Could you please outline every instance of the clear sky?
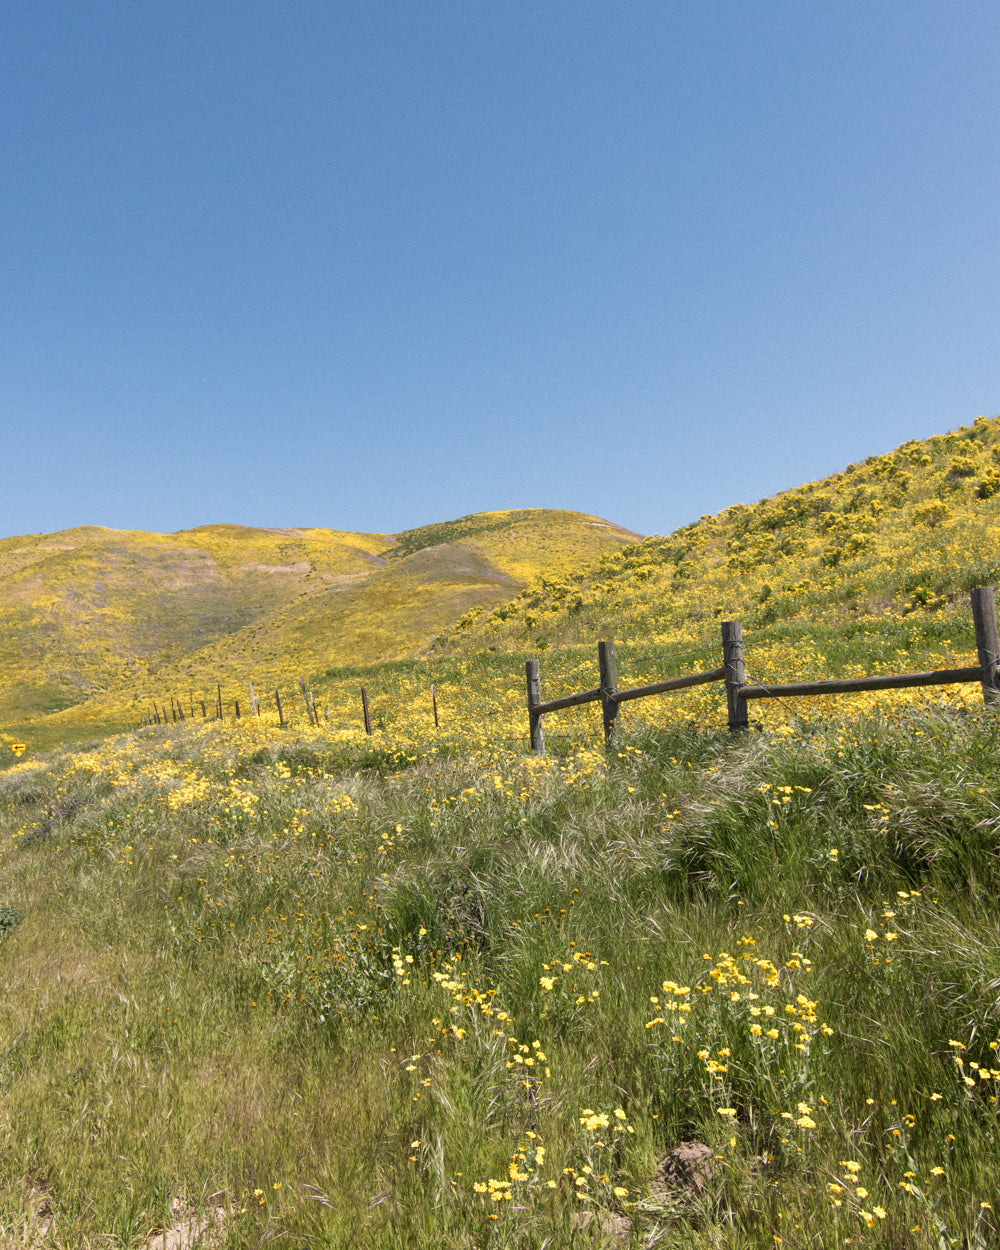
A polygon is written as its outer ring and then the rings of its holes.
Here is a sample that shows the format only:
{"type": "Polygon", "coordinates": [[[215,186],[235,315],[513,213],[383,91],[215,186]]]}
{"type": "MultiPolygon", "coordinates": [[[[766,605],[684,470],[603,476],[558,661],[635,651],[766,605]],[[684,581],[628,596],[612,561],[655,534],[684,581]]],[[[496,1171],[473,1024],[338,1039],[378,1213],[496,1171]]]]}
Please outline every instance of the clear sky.
{"type": "Polygon", "coordinates": [[[516,507],[579,508],[649,534],[838,470],[850,462],[1000,410],[1000,4],[959,0],[489,0],[4,0],[0,20],[0,536],[88,525],[171,531],[211,522],[392,531],[479,511],[516,507]]]}

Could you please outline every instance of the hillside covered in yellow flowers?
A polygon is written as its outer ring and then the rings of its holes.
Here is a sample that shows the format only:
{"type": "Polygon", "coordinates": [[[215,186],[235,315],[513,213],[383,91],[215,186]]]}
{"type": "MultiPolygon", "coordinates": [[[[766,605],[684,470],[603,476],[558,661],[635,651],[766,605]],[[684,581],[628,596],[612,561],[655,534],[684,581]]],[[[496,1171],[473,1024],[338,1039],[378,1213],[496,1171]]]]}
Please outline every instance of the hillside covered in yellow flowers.
{"type": "MultiPolygon", "coordinates": [[[[852,672],[939,665],[969,649],[967,589],[1000,581],[1000,418],[979,418],[968,426],[867,459],[838,473],[750,505],[739,503],[664,536],[640,537],[599,518],[575,512],[534,510],[482,513],[393,535],[310,529],[252,529],[220,524],[168,535],[90,528],[0,540],[0,625],[7,643],[0,653],[0,737],[38,747],[131,726],[175,696],[194,711],[222,685],[229,713],[252,682],[272,700],[275,687],[295,689],[303,677],[332,714],[345,679],[355,688],[367,666],[420,661],[419,685],[456,680],[453,665],[501,665],[505,696],[520,699],[520,659],[545,651],[548,678],[591,686],[592,644],[603,637],[639,646],[648,681],[714,661],[721,619],[740,619],[760,646],[778,647],[779,678],[797,647],[796,665],[820,642],[824,658],[806,666],[808,676],[833,675],[840,639],[870,642],[852,650],[852,672]],[[578,680],[568,675],[581,664],[588,672],[578,680]]],[[[369,682],[393,690],[400,673],[386,671],[369,682]]]]}
{"type": "Polygon", "coordinates": [[[852,628],[874,617],[945,613],[952,603],[967,613],[967,589],[1000,581],[1000,418],[979,417],[971,425],[922,441],[909,441],[887,455],[875,455],[830,477],[795,488],[748,506],[739,502],[715,516],[705,516],[665,537],[655,535],[604,556],[593,569],[560,576],[548,572],[504,605],[471,608],[441,645],[459,650],[548,648],[612,637],[675,649],[717,638],[719,619],[741,619],[745,626],[763,628],[784,622],[852,628]]]}
{"type": "Polygon", "coordinates": [[[469,610],[503,603],[539,574],[574,575],[637,537],[596,517],[565,511],[521,510],[480,514],[393,535],[313,529],[259,529],[217,524],[168,535],[92,527],[3,539],[0,548],[0,733],[52,742],[79,729],[123,727],[135,720],[136,697],[237,681],[241,690],[252,679],[262,687],[321,671],[333,664],[362,664],[418,652],[469,610]]]}

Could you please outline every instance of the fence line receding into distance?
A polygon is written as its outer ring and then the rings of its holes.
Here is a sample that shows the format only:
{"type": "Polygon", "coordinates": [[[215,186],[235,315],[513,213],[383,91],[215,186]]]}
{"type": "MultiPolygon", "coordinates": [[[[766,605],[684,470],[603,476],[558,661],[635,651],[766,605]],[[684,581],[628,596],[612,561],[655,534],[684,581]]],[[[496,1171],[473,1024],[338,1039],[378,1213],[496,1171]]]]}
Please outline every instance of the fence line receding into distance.
{"type": "MultiPolygon", "coordinates": [[[[605,741],[610,743],[617,725],[619,705],[630,701],[718,682],[724,683],[730,731],[738,732],[749,728],[748,702],[757,699],[802,697],[974,682],[980,682],[986,703],[1000,703],[1000,652],[994,587],[982,587],[971,590],[971,602],[979,665],[961,668],[860,677],[763,684],[746,681],[743,629],[739,621],[722,622],[722,666],[631,688],[619,689],[614,642],[598,642],[599,683],[596,687],[543,702],[539,660],[527,660],[526,670],[530,744],[534,752],[545,753],[542,717],[562,710],[600,700],[605,741]]],[[[153,702],[153,715],[143,719],[144,726],[186,719],[181,700],[171,696],[169,715],[165,704],[153,702]]],[[[320,724],[320,708],[302,678],[299,683],[309,721],[314,727],[320,724]]],[[[361,710],[365,733],[371,736],[373,729],[367,689],[360,687],[361,710]]],[[[281,728],[288,726],[287,714],[277,688],[273,696],[281,728]]],[[[218,719],[224,715],[222,688],[218,683],[213,712],[218,719]]],[[[250,706],[254,715],[261,716],[261,704],[250,682],[250,706]]],[[[430,692],[435,728],[439,723],[436,686],[431,685],[430,692]]],[[[194,716],[195,700],[192,691],[189,697],[190,715],[194,716]]],[[[207,719],[206,701],[199,700],[203,719],[207,719]]],[[[239,701],[235,702],[235,716],[240,717],[239,701]]]]}

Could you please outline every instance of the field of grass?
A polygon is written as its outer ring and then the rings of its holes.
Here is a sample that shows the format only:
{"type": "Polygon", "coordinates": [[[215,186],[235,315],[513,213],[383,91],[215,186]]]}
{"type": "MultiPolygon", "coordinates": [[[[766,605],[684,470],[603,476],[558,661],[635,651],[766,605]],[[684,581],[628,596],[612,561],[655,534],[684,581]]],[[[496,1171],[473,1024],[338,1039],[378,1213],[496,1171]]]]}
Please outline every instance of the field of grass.
{"type": "MultiPolygon", "coordinates": [[[[15,1245],[157,1247],[165,1232],[197,1234],[203,1246],[516,1247],[605,1246],[985,1247],[996,1243],[1000,1072],[1000,821],[997,718],[971,687],[946,697],[864,696],[768,708],[763,730],[732,739],[692,696],[628,706],[622,736],[606,757],[592,707],[550,718],[548,757],[526,754],[522,680],[515,657],[483,654],[438,671],[441,728],[432,724],[424,663],[381,667],[373,737],[338,719],[280,730],[273,716],[159,727],[24,761],[0,775],[0,1092],[0,1237],[15,1245]]],[[[552,682],[579,686],[593,657],[584,649],[546,655],[552,682]]],[[[885,640],[862,634],[840,660],[870,668],[885,640]]],[[[354,696],[357,671],[328,673],[327,707],[337,687],[354,696]]],[[[622,672],[642,665],[626,648],[622,672]]]]}

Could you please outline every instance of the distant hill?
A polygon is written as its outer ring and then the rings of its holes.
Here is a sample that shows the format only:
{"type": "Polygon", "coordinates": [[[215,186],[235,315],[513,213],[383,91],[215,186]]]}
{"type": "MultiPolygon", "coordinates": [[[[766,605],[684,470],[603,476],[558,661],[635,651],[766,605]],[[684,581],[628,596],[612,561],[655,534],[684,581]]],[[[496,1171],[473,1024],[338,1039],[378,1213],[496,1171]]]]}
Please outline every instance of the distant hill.
{"type": "Polygon", "coordinates": [[[478,605],[438,644],[443,651],[526,650],[615,637],[677,647],[717,636],[718,618],[737,619],[754,628],[780,622],[859,622],[877,615],[935,614],[957,599],[965,611],[968,587],[1000,582],[1000,418],[979,418],[970,425],[923,441],[909,441],[887,455],[875,455],[821,481],[808,483],[751,505],[735,504],[715,516],[705,516],[667,536],[653,536],[608,554],[593,569],[558,575],[550,571],[526,587],[513,601],[488,610],[478,605]]]}
{"type": "Polygon", "coordinates": [[[264,686],[339,664],[354,664],[418,654],[470,610],[503,603],[544,572],[572,575],[636,539],[636,535],[599,518],[568,511],[520,510],[480,514],[391,535],[297,528],[263,529],[215,524],[168,535],[90,527],[0,540],[0,728],[47,739],[71,732],[75,722],[113,724],[132,697],[237,678],[242,688],[249,677],[264,686]]]}

